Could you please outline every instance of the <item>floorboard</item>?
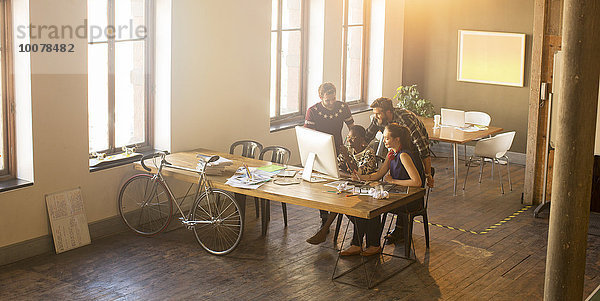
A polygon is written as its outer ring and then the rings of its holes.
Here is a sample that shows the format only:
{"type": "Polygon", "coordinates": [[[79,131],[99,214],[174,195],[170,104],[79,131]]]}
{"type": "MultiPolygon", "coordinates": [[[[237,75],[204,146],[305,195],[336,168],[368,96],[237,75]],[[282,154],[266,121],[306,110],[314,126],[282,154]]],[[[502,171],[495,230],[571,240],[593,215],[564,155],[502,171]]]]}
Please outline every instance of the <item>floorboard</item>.
{"type": "MultiPolygon", "coordinates": [[[[533,207],[485,234],[474,234],[429,225],[431,249],[426,249],[422,223],[415,223],[413,237],[415,262],[393,277],[370,290],[330,281],[337,255],[336,249],[342,241],[346,222],[345,218],[337,243],[332,242],[334,225],[326,242],[316,247],[305,242],[317,229],[319,219],[317,210],[288,204],[288,228],[284,227],[279,203],[272,201],[271,218],[267,235],[261,237],[260,220],[254,217],[254,202],[249,200],[246,209],[247,215],[243,240],[235,251],[224,257],[208,255],[197,243],[192,233],[181,227],[170,227],[169,231],[152,238],[145,238],[126,232],[96,240],[90,245],[60,254],[45,254],[0,268],[0,300],[80,299],[84,300],[214,300],[287,299],[316,300],[344,299],[363,300],[504,300],[512,299],[542,300],[543,292],[548,222],[548,213],[537,219],[533,218],[533,207]]],[[[430,223],[480,232],[522,209],[521,199],[525,168],[515,164],[511,165],[513,192],[509,190],[505,175],[506,167],[502,166],[505,194],[501,194],[497,174],[491,180],[489,163],[484,169],[482,183],[478,183],[478,168],[472,168],[464,192],[462,188],[466,167],[460,166],[458,195],[453,197],[451,161],[434,157],[433,164],[436,168],[436,188],[432,190],[428,210],[430,223]]],[[[584,296],[590,294],[600,283],[600,239],[598,228],[600,215],[592,213],[588,245],[584,296]]],[[[375,270],[379,276],[405,266],[406,260],[385,258],[375,270]]],[[[364,276],[360,269],[343,277],[348,282],[360,284],[364,276]]],[[[359,257],[339,259],[340,268],[346,268],[361,261],[359,257]]],[[[400,255],[404,253],[403,246],[389,245],[385,251],[400,255]]],[[[351,228],[344,242],[348,245],[351,234],[351,228]]],[[[374,260],[367,265],[374,268],[374,260]]]]}

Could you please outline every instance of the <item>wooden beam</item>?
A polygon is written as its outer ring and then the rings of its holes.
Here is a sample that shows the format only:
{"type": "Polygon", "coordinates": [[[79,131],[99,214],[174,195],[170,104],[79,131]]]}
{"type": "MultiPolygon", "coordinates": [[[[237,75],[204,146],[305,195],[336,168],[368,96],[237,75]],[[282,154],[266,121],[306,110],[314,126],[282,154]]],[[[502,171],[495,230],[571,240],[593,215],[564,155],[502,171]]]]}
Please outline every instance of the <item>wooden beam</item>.
{"type": "Polygon", "coordinates": [[[543,50],[547,8],[548,6],[547,0],[535,0],[532,47],[529,106],[527,139],[526,162],[524,189],[524,204],[534,204],[535,187],[539,187],[539,172],[542,166],[541,162],[543,157],[542,146],[537,139],[543,131],[540,124],[540,89],[542,77],[542,72],[543,50]]]}

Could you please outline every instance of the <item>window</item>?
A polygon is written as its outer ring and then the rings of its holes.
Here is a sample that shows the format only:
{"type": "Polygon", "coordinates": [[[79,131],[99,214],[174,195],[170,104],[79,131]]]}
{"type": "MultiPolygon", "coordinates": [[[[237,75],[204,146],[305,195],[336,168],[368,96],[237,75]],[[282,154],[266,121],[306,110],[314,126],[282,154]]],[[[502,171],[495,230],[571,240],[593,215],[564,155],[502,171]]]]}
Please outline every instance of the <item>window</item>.
{"type": "Polygon", "coordinates": [[[1,83],[0,96],[1,100],[0,111],[0,180],[6,180],[15,177],[16,159],[14,155],[14,147],[15,143],[14,130],[14,102],[13,98],[12,61],[11,35],[12,31],[11,24],[11,13],[10,1],[6,0],[0,0],[0,79],[1,83]]]}
{"type": "Polygon", "coordinates": [[[342,80],[339,98],[345,102],[350,103],[365,102],[365,73],[366,65],[365,61],[366,53],[367,30],[366,26],[367,6],[369,0],[344,0],[343,10],[343,42],[342,65],[342,80]]]}
{"type": "Polygon", "coordinates": [[[305,21],[305,1],[301,0],[272,0],[271,54],[270,112],[271,120],[281,120],[294,117],[301,116],[305,110],[303,82],[304,84],[304,47],[305,35],[304,31],[305,21]]]}
{"type": "Polygon", "coordinates": [[[152,41],[153,15],[153,2],[148,0],[88,0],[88,102],[89,152],[117,152],[124,146],[135,145],[139,147],[149,146],[151,139],[151,120],[150,107],[153,83],[153,45],[152,41]]]}

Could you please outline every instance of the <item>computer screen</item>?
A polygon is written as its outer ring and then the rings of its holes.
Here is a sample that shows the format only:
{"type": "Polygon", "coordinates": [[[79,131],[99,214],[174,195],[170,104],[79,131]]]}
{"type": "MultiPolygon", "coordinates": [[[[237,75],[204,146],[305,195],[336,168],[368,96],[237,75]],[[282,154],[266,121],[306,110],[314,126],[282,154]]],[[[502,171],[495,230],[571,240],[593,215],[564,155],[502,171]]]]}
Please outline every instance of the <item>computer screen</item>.
{"type": "Polygon", "coordinates": [[[465,112],[461,110],[458,110],[442,108],[441,111],[441,124],[446,126],[465,127],[465,112]]]}
{"type": "Polygon", "coordinates": [[[310,181],[315,181],[311,177],[313,170],[323,173],[335,178],[339,178],[336,150],[333,136],[325,133],[299,126],[296,126],[296,132],[299,152],[304,169],[303,174],[303,179],[310,181]]]}

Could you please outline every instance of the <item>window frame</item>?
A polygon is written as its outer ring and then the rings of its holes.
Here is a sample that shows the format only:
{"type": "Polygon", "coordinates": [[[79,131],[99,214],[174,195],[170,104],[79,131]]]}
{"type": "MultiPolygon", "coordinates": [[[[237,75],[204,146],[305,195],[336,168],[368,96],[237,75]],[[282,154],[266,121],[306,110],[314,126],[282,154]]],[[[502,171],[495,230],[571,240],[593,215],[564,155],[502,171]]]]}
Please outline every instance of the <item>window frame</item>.
{"type": "MultiPolygon", "coordinates": [[[[277,32],[277,47],[276,51],[278,54],[276,62],[276,85],[275,116],[270,118],[270,124],[274,125],[301,119],[303,119],[307,108],[306,94],[307,70],[307,56],[308,54],[307,47],[309,20],[308,22],[309,1],[305,0],[301,0],[301,6],[300,29],[282,29],[282,14],[283,0],[276,0],[278,4],[277,13],[277,28],[270,31],[272,33],[277,32]],[[285,114],[281,114],[281,71],[282,33],[286,31],[300,31],[301,36],[300,57],[300,75],[298,107],[298,112],[285,114]]],[[[271,108],[268,109],[270,113],[271,108]]]]}
{"type": "Polygon", "coordinates": [[[348,12],[349,0],[343,0],[342,34],[342,57],[341,82],[339,92],[339,100],[346,103],[351,107],[361,107],[367,105],[368,69],[368,49],[370,37],[369,31],[370,19],[370,14],[371,0],[363,0],[363,20],[361,25],[348,25],[348,12]],[[346,88],[347,66],[347,58],[348,28],[351,27],[357,27],[362,25],[362,58],[361,65],[362,71],[360,89],[360,99],[350,100],[346,100],[346,88]]]}
{"type": "Polygon", "coordinates": [[[3,131],[2,136],[4,149],[3,152],[4,169],[0,170],[0,181],[4,181],[16,178],[16,158],[15,145],[16,141],[15,134],[15,115],[13,63],[12,13],[11,0],[0,0],[0,4],[1,34],[2,38],[0,42],[0,46],[2,65],[2,92],[2,113],[3,131]]]}
{"type": "MultiPolygon", "coordinates": [[[[115,72],[116,64],[115,60],[116,52],[115,46],[117,42],[138,41],[144,41],[145,58],[144,65],[144,83],[145,87],[144,96],[144,114],[145,118],[144,133],[144,142],[126,146],[135,146],[137,152],[152,149],[153,143],[153,109],[155,85],[155,24],[155,13],[156,13],[154,0],[145,0],[145,16],[146,38],[134,38],[130,39],[116,40],[116,36],[108,37],[106,41],[92,42],[88,41],[88,45],[99,44],[107,44],[107,52],[108,76],[107,80],[108,88],[108,149],[93,151],[96,153],[104,153],[108,155],[118,153],[122,150],[116,147],[115,134],[115,101],[116,97],[115,90],[116,83],[115,78],[115,72]]],[[[108,7],[107,14],[107,26],[112,26],[116,29],[115,20],[115,4],[117,0],[107,0],[108,7]]],[[[89,130],[89,119],[88,121],[88,132],[89,130]]]]}

